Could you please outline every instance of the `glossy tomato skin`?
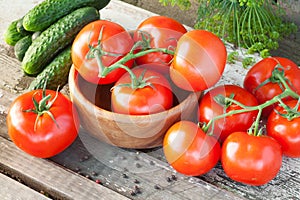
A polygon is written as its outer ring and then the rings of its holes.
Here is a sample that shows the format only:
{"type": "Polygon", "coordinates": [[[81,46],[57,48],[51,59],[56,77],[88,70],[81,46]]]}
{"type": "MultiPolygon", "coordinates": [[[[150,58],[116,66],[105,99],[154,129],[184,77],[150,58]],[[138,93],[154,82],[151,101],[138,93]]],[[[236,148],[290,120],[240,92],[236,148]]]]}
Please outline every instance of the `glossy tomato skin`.
{"type": "Polygon", "coordinates": [[[179,39],[173,60],[170,67],[170,75],[174,83],[179,87],[185,90],[192,91],[202,91],[207,89],[215,85],[220,78],[223,73],[226,64],[227,54],[226,48],[224,44],[217,36],[210,32],[203,30],[193,30],[186,33],[179,39]]]}
{"type": "MultiPolygon", "coordinates": [[[[35,90],[23,94],[16,98],[11,105],[7,117],[7,121],[8,133],[13,142],[21,149],[32,156],[43,158],[51,157],[63,151],[74,141],[78,134],[79,126],[79,120],[77,112],[71,101],[61,93],[58,93],[58,96],[49,110],[53,115],[58,125],[57,126],[48,114],[44,114],[37,119],[36,130],[34,130],[37,114],[30,112],[23,112],[26,110],[33,109],[34,105],[32,99],[33,95],[37,101],[40,101],[42,96],[42,90],[35,90]]],[[[50,94],[51,96],[50,102],[55,96],[56,91],[46,90],[46,95],[50,94]]]]}
{"type": "Polygon", "coordinates": [[[145,71],[144,79],[151,77],[147,82],[151,82],[151,84],[143,88],[133,89],[128,86],[119,86],[125,84],[130,84],[131,80],[129,74],[130,73],[125,73],[116,83],[112,90],[111,96],[111,100],[112,110],[117,113],[127,114],[134,115],[147,115],[153,113],[161,112],[167,110],[171,108],[173,104],[173,94],[169,83],[165,77],[159,73],[150,70],[146,70],[142,68],[137,67],[132,69],[132,72],[138,77],[145,71]]]}
{"type": "MultiPolygon", "coordinates": [[[[116,82],[126,71],[120,68],[116,69],[109,73],[106,77],[102,78],[99,77],[99,67],[96,58],[91,58],[87,59],[88,55],[93,56],[89,54],[90,46],[96,47],[98,45],[99,35],[102,32],[101,46],[103,51],[114,54],[115,55],[106,55],[101,57],[101,60],[104,66],[107,67],[111,65],[120,59],[130,51],[134,43],[132,38],[130,34],[120,25],[116,23],[110,21],[104,20],[97,20],[92,22],[87,25],[79,32],[74,41],[72,45],[72,49],[71,54],[73,63],[76,69],[84,79],[92,83],[97,84],[108,84],[116,82]]],[[[135,61],[131,60],[124,64],[130,68],[131,68],[134,62],[135,61]]]]}
{"type": "MultiPolygon", "coordinates": [[[[141,40],[141,32],[145,32],[150,35],[151,39],[150,46],[151,44],[151,48],[169,48],[176,49],[178,39],[185,33],[187,32],[186,28],[179,22],[171,18],[164,16],[151,16],[139,24],[135,33],[135,41],[141,40]]],[[[138,65],[148,64],[152,63],[163,64],[169,64],[173,57],[172,55],[159,52],[151,53],[140,57],[135,60],[138,65]]]]}
{"type": "Polygon", "coordinates": [[[279,171],[282,163],[282,152],[280,144],[274,139],[270,137],[266,136],[258,136],[250,135],[246,132],[236,132],[228,136],[224,142],[222,146],[221,161],[223,168],[225,172],[230,178],[234,180],[245,184],[257,186],[266,184],[274,178],[275,178],[279,171]]]}
{"type": "Polygon", "coordinates": [[[198,125],[190,121],[179,121],[169,128],[164,138],[163,142],[163,146],[164,154],[169,164],[177,171],[185,175],[194,176],[198,176],[206,173],[212,169],[216,165],[220,158],[221,147],[217,140],[213,137],[206,135],[198,125]]]}
{"type": "MultiPolygon", "coordinates": [[[[198,118],[199,122],[207,124],[211,120],[215,117],[221,115],[226,112],[227,113],[231,111],[243,109],[241,107],[233,103],[224,110],[224,107],[217,103],[214,99],[217,95],[220,95],[228,97],[233,94],[234,95],[233,99],[247,106],[254,106],[258,105],[256,98],[249,92],[243,88],[239,86],[235,85],[222,85],[212,89],[205,94],[201,100],[199,104],[198,114],[198,118]]],[[[232,133],[238,131],[247,131],[251,126],[255,120],[257,115],[258,111],[252,111],[243,113],[231,115],[221,119],[215,121],[213,131],[213,135],[218,138],[221,143],[232,133]]]]}
{"type": "MultiPolygon", "coordinates": [[[[268,119],[266,126],[267,132],[267,134],[275,139],[281,144],[282,148],[283,154],[289,157],[293,157],[297,158],[300,157],[300,118],[294,118],[293,120],[289,120],[286,118],[277,113],[273,110],[269,116],[268,119]]],[[[297,100],[289,100],[284,103],[291,108],[294,108],[297,104],[297,100]]],[[[282,107],[278,106],[274,109],[276,110],[280,113],[286,114],[286,110],[282,107]]],[[[298,108],[298,112],[300,112],[300,108],[298,108]]]]}
{"type": "MultiPolygon", "coordinates": [[[[286,82],[290,85],[292,84],[291,88],[300,95],[300,70],[296,64],[292,61],[286,58],[280,57],[269,57],[263,59],[251,67],[251,68],[247,73],[244,79],[244,88],[253,94],[254,94],[260,104],[265,102],[271,99],[278,94],[282,93],[282,89],[280,87],[277,83],[268,83],[258,89],[255,89],[266,80],[271,77],[273,69],[277,66],[278,62],[284,69],[285,73],[285,77],[290,81],[286,82]]],[[[263,116],[267,117],[275,106],[269,106],[263,110],[263,116]]]]}

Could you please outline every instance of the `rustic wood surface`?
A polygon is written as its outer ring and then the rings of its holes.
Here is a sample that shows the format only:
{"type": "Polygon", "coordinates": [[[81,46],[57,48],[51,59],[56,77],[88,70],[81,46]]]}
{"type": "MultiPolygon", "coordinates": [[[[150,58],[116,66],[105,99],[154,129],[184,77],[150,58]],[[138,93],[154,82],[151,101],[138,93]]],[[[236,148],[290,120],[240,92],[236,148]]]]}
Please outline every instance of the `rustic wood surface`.
{"type": "Polygon", "coordinates": [[[2,200],[21,199],[35,199],[44,200],[48,200],[50,199],[45,196],[28,187],[24,186],[24,185],[0,173],[0,184],[1,186],[0,195],[2,199],[2,200]]]}
{"type": "MultiPolygon", "coordinates": [[[[3,32],[11,21],[23,16],[28,10],[41,1],[27,0],[16,0],[7,2],[0,1],[0,7],[4,9],[1,13],[0,24],[1,37],[0,44],[0,153],[0,199],[19,199],[11,197],[17,187],[28,195],[40,195],[36,192],[43,193],[54,199],[168,199],[274,199],[290,199],[295,200],[300,199],[300,159],[284,158],[282,167],[277,177],[269,183],[263,186],[257,187],[248,186],[234,182],[225,175],[220,164],[208,173],[200,177],[188,177],[176,173],[166,162],[161,148],[142,151],[114,147],[100,142],[87,134],[85,130],[81,130],[77,139],[69,148],[60,154],[50,159],[40,159],[29,156],[17,148],[8,138],[5,118],[10,104],[16,96],[23,93],[32,79],[25,76],[20,68],[20,64],[13,54],[13,48],[5,44],[3,40],[3,32]],[[3,184],[9,184],[4,189],[3,184]]],[[[152,15],[152,13],[116,0],[112,0],[108,6],[100,12],[103,18],[118,22],[130,30],[134,29],[140,21],[152,15]]],[[[241,66],[241,61],[239,60],[234,64],[227,64],[224,75],[218,84],[230,83],[241,84],[246,71],[241,66]]],[[[68,85],[62,91],[68,94],[68,85]]],[[[228,53],[234,49],[227,45],[228,53]]],[[[240,58],[244,55],[241,49],[240,58]]],[[[257,55],[256,60],[260,59],[257,55]]]]}

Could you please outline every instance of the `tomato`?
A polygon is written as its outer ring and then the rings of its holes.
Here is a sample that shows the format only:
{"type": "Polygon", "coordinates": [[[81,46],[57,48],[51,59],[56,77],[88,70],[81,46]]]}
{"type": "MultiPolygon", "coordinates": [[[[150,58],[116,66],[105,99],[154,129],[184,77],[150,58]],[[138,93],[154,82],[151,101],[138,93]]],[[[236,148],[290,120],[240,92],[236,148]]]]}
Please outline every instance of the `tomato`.
{"type": "Polygon", "coordinates": [[[215,85],[220,78],[223,73],[226,64],[227,54],[226,48],[224,44],[217,36],[210,32],[203,30],[193,30],[184,34],[178,41],[177,46],[173,60],[170,67],[170,75],[174,83],[179,87],[186,90],[193,91],[200,91],[205,90],[215,85]]]}
{"type": "MultiPolygon", "coordinates": [[[[73,63],[76,69],[84,79],[92,83],[99,84],[108,84],[116,82],[126,71],[124,69],[118,68],[109,73],[107,76],[99,78],[99,75],[102,71],[99,66],[95,57],[94,53],[100,51],[104,51],[100,57],[104,67],[108,67],[126,55],[131,49],[133,45],[133,40],[129,33],[120,25],[110,21],[102,20],[97,20],[92,22],[87,25],[79,32],[74,41],[72,45],[72,49],[71,54],[73,63]],[[99,38],[100,33],[102,34],[102,38],[99,38]],[[104,54],[108,52],[108,55],[104,54]],[[96,51],[95,48],[99,50],[96,51]]],[[[124,64],[129,67],[132,67],[133,63],[133,59],[124,64]]]]}
{"type": "MultiPolygon", "coordinates": [[[[257,63],[253,66],[251,68],[247,73],[244,80],[244,86],[250,93],[254,94],[260,104],[265,102],[271,99],[275,96],[280,94],[283,90],[278,83],[274,83],[270,82],[260,87],[259,86],[265,81],[271,77],[273,69],[279,64],[284,68],[285,78],[290,80],[286,82],[291,86],[291,88],[300,95],[300,70],[296,64],[290,60],[286,58],[280,57],[269,57],[263,59],[257,63]]],[[[274,107],[276,105],[267,107],[263,111],[263,116],[268,116],[274,107]]]]}
{"type": "MultiPolygon", "coordinates": [[[[300,157],[300,118],[299,116],[291,120],[289,120],[286,118],[275,112],[276,109],[279,113],[286,114],[287,114],[287,111],[282,107],[278,105],[271,113],[268,118],[267,125],[266,123],[267,135],[268,135],[274,138],[281,144],[282,148],[283,154],[290,157],[300,157]]],[[[295,108],[297,104],[298,100],[290,100],[285,102],[285,104],[291,108],[295,108]]],[[[294,111],[296,111],[300,112],[300,108],[294,111]]]]}
{"type": "Polygon", "coordinates": [[[232,179],[238,182],[242,183],[256,186],[263,185],[275,178],[279,171],[282,163],[282,153],[280,144],[274,139],[270,137],[266,136],[258,136],[250,135],[246,132],[236,132],[229,135],[222,145],[221,161],[223,168],[226,174],[232,179]]]}
{"type": "MultiPolygon", "coordinates": [[[[249,92],[243,88],[239,86],[235,85],[222,85],[212,89],[205,94],[201,100],[199,104],[198,115],[199,122],[208,124],[207,123],[215,117],[231,111],[243,109],[241,107],[233,103],[223,106],[217,103],[214,99],[217,95],[222,95],[228,97],[234,94],[233,99],[247,106],[254,106],[258,105],[256,98],[249,92]]],[[[250,128],[254,121],[257,115],[258,111],[250,111],[252,112],[247,112],[228,116],[215,121],[213,128],[213,135],[219,138],[220,142],[223,142],[227,136],[233,132],[240,131],[246,131],[250,128]]]]}
{"type": "Polygon", "coordinates": [[[42,158],[46,158],[51,157],[63,151],[74,141],[78,134],[79,126],[79,121],[77,112],[71,101],[61,93],[57,91],[57,98],[56,95],[56,91],[46,90],[45,96],[51,95],[51,98],[46,102],[49,104],[53,103],[49,108],[45,108],[45,112],[38,117],[38,114],[30,111],[30,110],[35,109],[33,98],[42,105],[41,100],[43,97],[43,90],[35,90],[25,93],[16,98],[12,103],[8,112],[7,119],[8,134],[14,143],[21,149],[31,155],[42,158]],[[52,113],[53,119],[51,117],[52,113]]]}
{"type": "Polygon", "coordinates": [[[143,76],[143,80],[145,80],[145,86],[141,88],[131,88],[131,78],[129,73],[125,73],[115,84],[112,90],[111,97],[112,111],[119,113],[134,115],[145,115],[160,112],[168,109],[172,107],[173,103],[173,94],[171,90],[170,85],[166,78],[162,75],[154,71],[148,70],[138,67],[132,69],[132,72],[138,77],[143,76]]]}
{"type": "MultiPolygon", "coordinates": [[[[145,32],[150,35],[145,37],[150,37],[151,41],[150,43],[151,48],[176,48],[178,39],[185,33],[187,32],[186,28],[179,22],[171,18],[164,16],[151,16],[143,21],[139,24],[135,33],[135,40],[137,41],[141,39],[141,32],[145,32]]],[[[169,54],[165,54],[161,52],[157,52],[153,53],[150,53],[136,59],[137,65],[149,64],[150,63],[169,64],[173,57],[173,56],[169,54]]]]}
{"type": "Polygon", "coordinates": [[[205,134],[200,127],[196,124],[190,121],[179,121],[170,127],[167,132],[164,138],[163,143],[163,148],[165,157],[168,162],[174,169],[180,173],[187,175],[194,176],[198,176],[206,173],[212,169],[217,163],[219,161],[221,149],[220,145],[215,138],[205,134]]]}

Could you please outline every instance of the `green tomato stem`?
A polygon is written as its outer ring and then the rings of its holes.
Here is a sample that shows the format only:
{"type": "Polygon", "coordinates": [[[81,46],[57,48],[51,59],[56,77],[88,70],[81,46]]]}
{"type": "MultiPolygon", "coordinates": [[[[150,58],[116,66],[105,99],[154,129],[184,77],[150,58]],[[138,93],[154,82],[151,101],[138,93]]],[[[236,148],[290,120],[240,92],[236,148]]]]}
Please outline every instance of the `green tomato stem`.
{"type": "Polygon", "coordinates": [[[156,52],[160,52],[172,55],[174,55],[174,51],[164,48],[152,48],[154,49],[150,49],[138,52],[139,53],[134,53],[130,52],[127,54],[125,56],[115,63],[108,67],[105,67],[105,68],[102,72],[101,76],[104,77],[109,73],[115,69],[118,68],[122,65],[123,65],[127,62],[133,59],[143,56],[147,54],[156,52]]]}
{"type": "Polygon", "coordinates": [[[137,88],[140,83],[139,83],[138,79],[131,69],[125,65],[124,64],[129,61],[136,58],[143,56],[147,54],[156,52],[160,52],[172,55],[174,55],[174,51],[164,48],[154,48],[152,49],[144,50],[137,53],[133,53],[133,51],[131,51],[122,58],[113,64],[108,67],[104,67],[101,62],[97,60],[102,60],[100,58],[96,56],[98,65],[101,67],[101,72],[99,75],[101,78],[105,77],[112,71],[118,68],[121,68],[126,70],[130,75],[132,81],[131,86],[132,84],[132,88],[137,88]]]}
{"type": "Polygon", "coordinates": [[[282,101],[282,99],[286,98],[287,97],[292,97],[296,99],[300,99],[300,95],[293,91],[286,81],[283,75],[282,74],[277,72],[273,74],[278,78],[285,88],[282,93],[263,103],[259,105],[255,106],[247,106],[237,101],[230,97],[224,97],[223,101],[233,103],[237,105],[243,109],[235,110],[233,110],[227,113],[222,114],[217,116],[212,119],[203,127],[203,131],[207,132],[211,126],[213,127],[215,121],[226,117],[229,116],[236,114],[244,113],[253,111],[258,110],[258,113],[255,121],[253,126],[254,126],[253,134],[258,136],[259,132],[259,122],[262,114],[262,110],[267,107],[282,101]]]}
{"type": "MultiPolygon", "coordinates": [[[[257,110],[259,111],[256,118],[254,126],[254,135],[258,133],[259,123],[263,109],[274,104],[287,97],[291,96],[291,97],[299,99],[300,97],[299,95],[292,90],[291,90],[289,86],[287,86],[287,87],[282,93],[263,103],[259,105],[255,106],[247,106],[231,98],[225,97],[225,101],[231,102],[241,107],[242,109],[237,110],[233,110],[227,113],[222,114],[215,117],[211,120],[209,122],[206,126],[203,127],[203,129],[206,133],[207,132],[209,128],[213,125],[215,121],[232,115],[237,114],[249,112],[257,110]]],[[[285,82],[283,78],[282,80],[285,82]]]]}

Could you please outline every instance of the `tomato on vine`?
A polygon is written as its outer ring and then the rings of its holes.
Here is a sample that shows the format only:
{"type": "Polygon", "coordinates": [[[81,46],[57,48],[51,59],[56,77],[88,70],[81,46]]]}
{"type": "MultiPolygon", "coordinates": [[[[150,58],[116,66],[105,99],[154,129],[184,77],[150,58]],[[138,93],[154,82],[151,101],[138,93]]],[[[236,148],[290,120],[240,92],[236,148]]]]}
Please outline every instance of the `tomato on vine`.
{"type": "MultiPolygon", "coordinates": [[[[264,59],[263,59],[251,67],[251,68],[247,73],[244,79],[244,88],[253,94],[254,94],[260,104],[265,102],[271,99],[275,96],[281,94],[285,88],[285,87],[282,83],[277,77],[273,76],[274,69],[277,69],[277,73],[281,72],[288,86],[297,93],[300,94],[300,70],[298,66],[292,61],[286,58],[280,57],[269,57],[264,59]]],[[[263,116],[268,116],[276,104],[268,107],[263,110],[263,116]]]]}
{"type": "MultiPolygon", "coordinates": [[[[110,21],[104,20],[97,20],[92,22],[87,25],[79,32],[74,41],[72,45],[72,50],[71,54],[73,63],[76,69],[84,79],[92,83],[97,84],[108,84],[116,82],[126,71],[121,68],[117,68],[109,73],[104,77],[102,76],[102,72],[104,68],[108,67],[122,58],[131,51],[134,43],[132,38],[130,34],[120,25],[116,23],[110,21]]],[[[130,68],[131,68],[134,60],[130,60],[126,63],[123,64],[130,68]]]]}
{"type": "Polygon", "coordinates": [[[285,101],[283,105],[278,105],[271,113],[268,118],[266,126],[267,134],[268,135],[274,138],[281,144],[282,148],[283,154],[290,157],[300,157],[300,112],[299,101],[295,99],[291,100],[285,101]]]}
{"type": "Polygon", "coordinates": [[[203,131],[198,125],[190,121],[179,121],[170,127],[167,132],[164,138],[163,143],[163,148],[166,159],[171,166],[177,171],[185,175],[194,176],[198,176],[206,173],[212,169],[217,163],[219,161],[221,149],[220,145],[214,137],[207,135],[203,131]]]}
{"type": "Polygon", "coordinates": [[[173,95],[170,84],[166,78],[161,74],[157,72],[150,70],[145,69],[141,67],[134,67],[131,71],[124,74],[115,84],[111,91],[111,100],[112,110],[117,113],[127,114],[134,115],[145,115],[153,113],[161,112],[167,110],[171,108],[173,104],[173,95]]]}
{"type": "Polygon", "coordinates": [[[222,146],[221,160],[222,166],[226,174],[232,179],[238,182],[242,183],[256,186],[263,185],[275,178],[279,171],[281,167],[282,163],[282,152],[280,144],[276,140],[271,137],[262,135],[260,136],[249,134],[246,132],[234,132],[226,138],[222,146]]]}
{"type": "MultiPolygon", "coordinates": [[[[239,102],[245,106],[257,106],[258,103],[255,97],[249,92],[243,88],[239,86],[235,85],[222,85],[212,89],[205,94],[202,98],[199,104],[198,114],[198,118],[199,122],[203,124],[207,124],[216,117],[226,113],[242,109],[242,107],[232,102],[227,101],[223,102],[223,101],[219,102],[216,98],[220,95],[227,97],[239,102]]],[[[215,120],[214,120],[209,128],[212,132],[214,136],[218,138],[220,142],[223,142],[227,136],[234,132],[239,131],[247,131],[251,126],[255,120],[258,113],[257,109],[249,112],[235,114],[215,120]]]]}
{"type": "Polygon", "coordinates": [[[31,155],[42,158],[46,158],[51,157],[61,152],[73,143],[78,134],[79,126],[79,120],[77,112],[71,101],[61,93],[57,91],[39,89],[24,93],[16,98],[12,103],[8,112],[7,119],[8,134],[14,143],[22,150],[31,155]]]}
{"type": "Polygon", "coordinates": [[[178,41],[173,60],[170,67],[170,75],[173,82],[179,87],[185,90],[192,91],[202,91],[207,89],[215,85],[222,75],[226,64],[227,54],[226,48],[223,42],[217,36],[210,32],[203,30],[193,30],[184,34],[178,41]]]}
{"type": "MultiPolygon", "coordinates": [[[[179,22],[174,19],[164,16],[153,16],[146,19],[139,24],[136,31],[134,37],[135,41],[141,40],[141,37],[149,37],[150,43],[149,48],[172,48],[173,50],[176,48],[178,39],[185,33],[187,32],[186,28],[179,22]]],[[[135,60],[137,65],[141,65],[154,63],[161,64],[165,64],[169,65],[174,55],[167,54],[162,52],[153,52],[140,57],[135,60]]]]}

